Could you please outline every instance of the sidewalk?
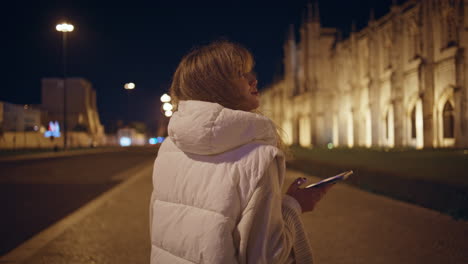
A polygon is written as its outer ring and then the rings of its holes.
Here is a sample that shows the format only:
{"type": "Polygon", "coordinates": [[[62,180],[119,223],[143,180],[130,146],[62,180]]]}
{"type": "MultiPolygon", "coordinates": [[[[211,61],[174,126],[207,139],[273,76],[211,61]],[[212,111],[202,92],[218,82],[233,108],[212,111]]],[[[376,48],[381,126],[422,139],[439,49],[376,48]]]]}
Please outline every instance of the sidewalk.
{"type": "MultiPolygon", "coordinates": [[[[468,222],[455,221],[449,217],[430,210],[393,200],[382,196],[371,194],[343,184],[337,184],[320,204],[314,212],[303,215],[315,254],[315,263],[340,264],[354,264],[435,263],[468,263],[468,222]]],[[[131,178],[98,198],[32,239],[34,243],[27,242],[8,255],[0,258],[0,263],[55,264],[95,263],[99,264],[112,263],[149,263],[150,246],[148,224],[148,207],[151,190],[151,166],[147,165],[131,178]]],[[[295,178],[304,175],[294,171],[288,171],[285,187],[295,178]]],[[[314,177],[309,177],[311,182],[319,180],[314,177]]]]}
{"type": "MultiPolygon", "coordinates": [[[[339,183],[334,186],[317,207],[314,212],[303,215],[303,219],[309,234],[314,253],[315,263],[340,264],[392,264],[396,263],[409,264],[468,264],[468,221],[456,221],[449,216],[424,208],[360,190],[343,183],[339,183]]],[[[288,171],[285,187],[296,178],[305,175],[295,171],[288,171]]]]}

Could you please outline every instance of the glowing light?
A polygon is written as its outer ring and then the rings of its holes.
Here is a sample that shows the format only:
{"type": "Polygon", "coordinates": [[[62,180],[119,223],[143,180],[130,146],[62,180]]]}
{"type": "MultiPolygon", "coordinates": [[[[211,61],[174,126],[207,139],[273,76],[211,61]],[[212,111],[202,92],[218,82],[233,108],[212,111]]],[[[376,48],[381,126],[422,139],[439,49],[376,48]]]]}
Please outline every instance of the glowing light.
{"type": "Polygon", "coordinates": [[[332,140],[333,146],[338,146],[339,144],[339,130],[338,121],[338,117],[335,113],[335,115],[333,115],[332,124],[333,127],[332,132],[332,140]]]}
{"type": "Polygon", "coordinates": [[[74,26],[70,24],[67,23],[64,23],[56,25],[56,29],[57,31],[66,32],[72,32],[74,30],[74,26]]]}
{"type": "Polygon", "coordinates": [[[163,137],[157,137],[157,141],[158,143],[162,143],[163,142],[165,138],[163,137]]]}
{"type": "Polygon", "coordinates": [[[167,111],[171,111],[173,108],[172,104],[168,103],[164,103],[163,106],[163,110],[167,111]]]}
{"type": "Polygon", "coordinates": [[[132,142],[130,138],[128,137],[121,137],[119,141],[120,141],[120,145],[123,147],[125,147],[130,146],[132,142]]]}
{"type": "Polygon", "coordinates": [[[328,143],[327,145],[328,149],[333,149],[334,147],[333,143],[328,143]]]}
{"type": "Polygon", "coordinates": [[[371,117],[371,113],[369,108],[367,108],[365,112],[365,146],[369,148],[372,146],[372,132],[371,117]]]}
{"type": "Polygon", "coordinates": [[[167,103],[171,101],[171,97],[165,93],[165,94],[162,95],[160,99],[162,101],[160,102],[167,103]]]}
{"type": "Polygon", "coordinates": [[[149,144],[153,145],[158,143],[158,140],[155,138],[150,138],[149,140],[149,144]]]}
{"type": "Polygon", "coordinates": [[[282,126],[285,132],[284,133],[284,140],[287,145],[292,145],[293,143],[293,139],[291,135],[293,135],[293,129],[292,122],[289,120],[283,122],[283,126],[282,126]]]}
{"type": "Polygon", "coordinates": [[[349,148],[353,147],[354,143],[354,129],[353,118],[353,114],[351,111],[349,112],[348,113],[347,128],[348,144],[347,144],[349,148]]]}
{"type": "Polygon", "coordinates": [[[169,111],[165,111],[165,116],[167,117],[171,117],[173,113],[171,110],[167,110],[169,111]]]}
{"type": "Polygon", "coordinates": [[[423,111],[422,100],[420,99],[419,98],[416,104],[416,128],[417,134],[416,143],[416,147],[417,149],[421,149],[424,147],[424,143],[423,136],[424,138],[423,118],[423,111]]]}
{"type": "Polygon", "coordinates": [[[301,117],[299,120],[299,142],[300,146],[305,147],[310,147],[311,145],[311,128],[310,119],[307,117],[301,117]]]}
{"type": "Polygon", "coordinates": [[[49,124],[48,130],[44,132],[44,136],[48,138],[51,137],[57,138],[61,136],[60,129],[60,127],[57,121],[53,122],[54,121],[50,121],[49,124]]]}
{"type": "Polygon", "coordinates": [[[131,82],[132,83],[126,83],[124,86],[124,88],[128,90],[132,90],[135,89],[136,85],[135,87],[135,84],[131,82]]]}

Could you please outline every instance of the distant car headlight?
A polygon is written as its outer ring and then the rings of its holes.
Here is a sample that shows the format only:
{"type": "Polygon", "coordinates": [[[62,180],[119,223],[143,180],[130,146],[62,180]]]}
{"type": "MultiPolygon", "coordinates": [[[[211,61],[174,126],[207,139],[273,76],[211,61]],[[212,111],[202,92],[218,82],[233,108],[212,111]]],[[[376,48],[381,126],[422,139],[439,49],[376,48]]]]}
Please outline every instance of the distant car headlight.
{"type": "Polygon", "coordinates": [[[130,138],[128,137],[121,137],[120,140],[120,145],[123,147],[130,146],[132,142],[130,138]]]}

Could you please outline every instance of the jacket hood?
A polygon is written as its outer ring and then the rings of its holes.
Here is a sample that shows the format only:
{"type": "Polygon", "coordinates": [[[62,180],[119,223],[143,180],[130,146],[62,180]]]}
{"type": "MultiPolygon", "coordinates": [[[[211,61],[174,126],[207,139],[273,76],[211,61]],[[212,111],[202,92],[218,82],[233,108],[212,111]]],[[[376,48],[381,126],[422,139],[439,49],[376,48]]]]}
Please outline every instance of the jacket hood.
{"type": "Polygon", "coordinates": [[[172,116],[168,126],[168,130],[169,136],[178,148],[185,152],[202,155],[209,155],[218,154],[241,146],[254,141],[276,146],[277,142],[276,137],[275,128],[270,119],[261,115],[244,111],[228,109],[216,103],[189,100],[189,101],[179,101],[178,110],[172,116]]]}

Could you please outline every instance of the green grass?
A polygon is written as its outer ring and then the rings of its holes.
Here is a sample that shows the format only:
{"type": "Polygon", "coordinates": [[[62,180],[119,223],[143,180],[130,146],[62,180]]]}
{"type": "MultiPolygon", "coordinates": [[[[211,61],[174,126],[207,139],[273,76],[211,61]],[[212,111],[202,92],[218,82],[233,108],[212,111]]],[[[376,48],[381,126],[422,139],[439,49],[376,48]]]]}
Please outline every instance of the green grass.
{"type": "Polygon", "coordinates": [[[365,190],[416,204],[448,214],[457,219],[468,220],[468,150],[445,149],[421,150],[398,149],[400,150],[370,149],[357,148],[351,149],[337,148],[332,150],[316,148],[308,149],[297,147],[291,147],[294,158],[287,163],[289,168],[300,170],[312,175],[323,177],[327,177],[346,170],[352,169],[356,172],[345,182],[365,190]]]}
{"type": "Polygon", "coordinates": [[[330,150],[317,148],[311,149],[307,149],[296,147],[292,147],[293,154],[296,158],[301,159],[312,160],[324,163],[337,165],[341,167],[358,167],[376,171],[382,171],[407,178],[424,180],[449,184],[456,184],[468,186],[468,150],[453,150],[443,149],[439,150],[435,149],[427,150],[395,150],[373,149],[341,149],[337,148],[330,150]]]}

